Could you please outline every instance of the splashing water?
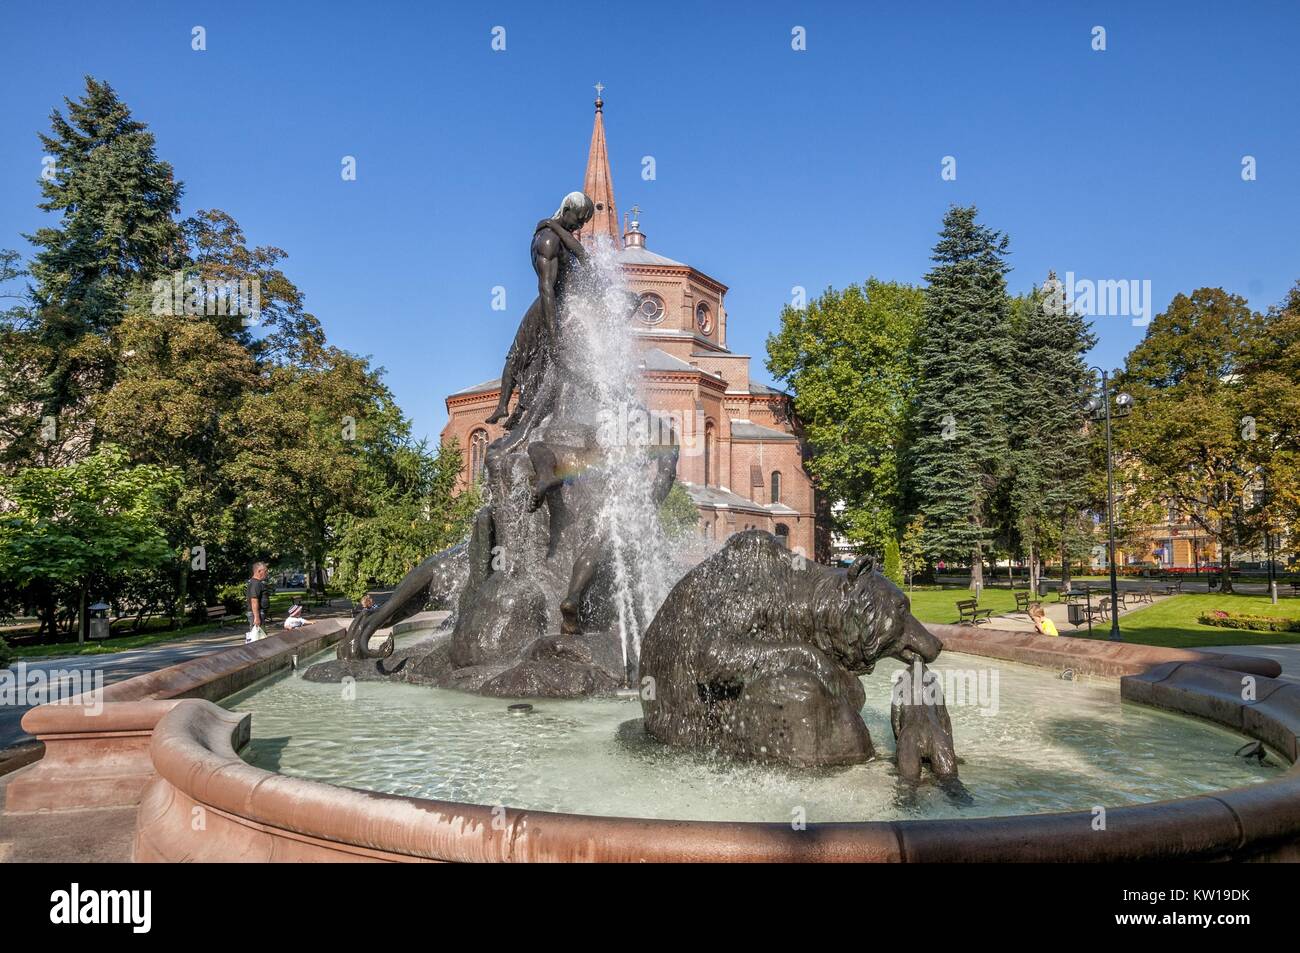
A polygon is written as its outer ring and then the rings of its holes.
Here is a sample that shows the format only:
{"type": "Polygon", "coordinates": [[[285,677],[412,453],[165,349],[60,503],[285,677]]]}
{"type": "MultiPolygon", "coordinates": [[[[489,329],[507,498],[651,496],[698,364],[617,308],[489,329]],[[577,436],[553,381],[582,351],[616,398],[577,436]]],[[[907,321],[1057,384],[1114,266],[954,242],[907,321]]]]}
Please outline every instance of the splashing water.
{"type": "Polygon", "coordinates": [[[636,300],[627,287],[614,248],[602,239],[592,251],[583,287],[568,298],[566,339],[576,344],[574,356],[591,388],[598,423],[596,438],[604,460],[601,476],[605,491],[596,519],[595,531],[609,541],[608,557],[612,565],[615,604],[625,673],[631,681],[639,659],[640,637],[681,572],[658,517],[658,505],[652,496],[657,458],[674,442],[670,427],[646,408],[639,392],[642,363],[631,325],[631,311],[636,300]]]}

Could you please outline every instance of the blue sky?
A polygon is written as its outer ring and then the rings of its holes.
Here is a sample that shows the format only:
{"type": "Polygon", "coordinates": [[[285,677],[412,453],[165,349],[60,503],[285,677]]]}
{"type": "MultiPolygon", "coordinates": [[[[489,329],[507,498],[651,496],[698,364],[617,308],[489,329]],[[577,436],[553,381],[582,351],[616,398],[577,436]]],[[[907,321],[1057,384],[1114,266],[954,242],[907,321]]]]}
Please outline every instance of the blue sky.
{"type": "MultiPolygon", "coordinates": [[[[1013,292],[1042,281],[1049,268],[1090,279],[1150,279],[1156,312],[1176,293],[1211,284],[1245,296],[1258,309],[1277,302],[1300,276],[1299,3],[977,3],[515,4],[175,2],[82,3],[4,5],[0,12],[0,247],[30,248],[19,235],[38,228],[39,131],[64,95],[77,95],[85,72],[110,82],[157,136],[158,150],[185,184],[184,211],[216,207],[235,215],[252,242],[287,249],[286,268],[336,344],[374,357],[419,433],[436,439],[450,391],[496,376],[519,317],[536,291],[526,249],[533,225],[581,182],[592,123],[593,83],[605,83],[607,131],[619,211],[639,202],[649,248],[694,265],[729,285],[729,343],[765,382],[764,341],[796,284],[815,292],[869,277],[921,282],[943,211],[951,203],[977,203],[983,221],[1010,234],[1013,292]],[[509,311],[492,311],[492,288],[507,288],[509,311]],[[357,181],[339,176],[345,154],[357,157],[357,181]],[[190,49],[194,25],[206,28],[207,51],[190,49]],[[1255,156],[1257,180],[1242,181],[1242,156],[1255,156]],[[940,178],[944,155],[957,159],[956,181],[940,178]],[[807,50],[791,50],[793,27],[806,28],[807,50]],[[505,27],[506,51],[491,50],[494,26],[505,27]],[[656,180],[641,179],[641,159],[655,157],[656,180]],[[1090,48],[1097,25],[1106,28],[1106,51],[1090,48]]],[[[1115,366],[1143,333],[1123,317],[1098,317],[1096,360],[1115,366]]]]}

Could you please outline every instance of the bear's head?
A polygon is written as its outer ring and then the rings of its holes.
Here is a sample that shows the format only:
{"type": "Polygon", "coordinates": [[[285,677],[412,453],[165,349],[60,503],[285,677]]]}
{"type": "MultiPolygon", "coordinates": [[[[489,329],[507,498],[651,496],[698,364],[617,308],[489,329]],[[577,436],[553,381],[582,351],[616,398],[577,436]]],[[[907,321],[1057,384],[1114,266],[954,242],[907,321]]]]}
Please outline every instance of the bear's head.
{"type": "Polygon", "coordinates": [[[932,663],[943,646],[910,612],[910,602],[905,594],[878,571],[868,557],[858,557],[840,582],[834,598],[833,623],[829,628],[835,651],[842,663],[857,674],[871,672],[877,659],[892,656],[910,664],[918,658],[932,663]]]}

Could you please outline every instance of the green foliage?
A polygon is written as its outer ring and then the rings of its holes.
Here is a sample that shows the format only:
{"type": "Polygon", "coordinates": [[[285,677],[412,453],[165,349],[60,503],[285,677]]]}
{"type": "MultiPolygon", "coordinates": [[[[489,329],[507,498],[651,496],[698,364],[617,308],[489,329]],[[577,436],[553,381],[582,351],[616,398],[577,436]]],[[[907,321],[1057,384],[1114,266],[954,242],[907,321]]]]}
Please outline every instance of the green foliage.
{"type": "Polygon", "coordinates": [[[229,611],[237,614],[243,611],[247,592],[247,580],[226,585],[217,590],[216,596],[219,602],[229,611]]]}
{"type": "Polygon", "coordinates": [[[920,332],[912,478],[917,510],[926,515],[925,544],[928,556],[974,562],[972,585],[978,577],[983,551],[996,541],[994,507],[1008,457],[1012,378],[1015,355],[1005,280],[1008,239],[1002,234],[975,222],[975,207],[950,207],[934,251],[920,332]]]}
{"type": "Polygon", "coordinates": [[[923,515],[917,515],[909,522],[899,545],[901,568],[910,587],[916,575],[925,571],[927,567],[924,545],[925,521],[923,515]]]}
{"type": "Polygon", "coordinates": [[[0,669],[8,668],[13,658],[13,653],[9,646],[3,637],[0,637],[0,669]]]}
{"type": "Polygon", "coordinates": [[[379,375],[365,360],[334,348],[325,348],[314,366],[287,365],[271,368],[260,388],[245,395],[236,411],[232,439],[234,451],[222,472],[236,490],[237,503],[256,513],[256,520],[246,528],[255,556],[275,559],[284,554],[304,554],[319,568],[337,539],[340,521],[347,514],[368,513],[376,476],[395,471],[394,454],[408,441],[409,428],[379,375]]]}
{"type": "Polygon", "coordinates": [[[457,492],[457,484],[463,460],[454,441],[431,454],[422,443],[402,447],[371,474],[368,509],[344,517],[332,552],[338,563],[332,581],[354,600],[359,600],[366,590],[378,585],[394,585],[422,560],[466,538],[481,500],[475,488],[457,492]]]}
{"type": "Polygon", "coordinates": [[[84,95],[79,100],[65,99],[66,115],[56,109],[51,116],[51,132],[40,136],[43,151],[54,159],[51,176],[41,178],[42,210],[60,214],[59,224],[38,229],[30,238],[37,250],[29,271],[35,281],[32,344],[42,352],[41,374],[29,382],[28,399],[40,405],[41,414],[59,418],[58,445],[93,437],[93,425],[85,418],[88,400],[111,379],[113,368],[100,344],[120,320],[133,287],[179,262],[180,234],[174,219],[183,187],[174,180],[171,166],[156,157],[153,135],[135,118],[109,85],[87,76],[84,95]]]}
{"type": "Polygon", "coordinates": [[[1262,481],[1267,481],[1268,492],[1258,515],[1274,535],[1289,538],[1294,547],[1300,547],[1300,283],[1290,290],[1287,302],[1263,316],[1244,348],[1241,363],[1244,373],[1241,400],[1245,414],[1253,423],[1255,439],[1243,441],[1243,455],[1247,464],[1258,469],[1262,481]]]}
{"type": "Polygon", "coordinates": [[[288,253],[272,245],[248,248],[243,230],[229,214],[218,209],[202,210],[180,224],[191,259],[190,272],[208,288],[214,284],[256,280],[258,291],[257,335],[244,328],[244,315],[208,315],[206,306],[204,319],[215,324],[226,334],[237,339],[258,363],[312,363],[325,345],[324,334],[317,319],[304,309],[304,295],[277,265],[288,253]]]}
{"type": "Polygon", "coordinates": [[[52,594],[74,592],[83,595],[111,588],[113,580],[133,571],[156,569],[172,558],[172,549],[158,525],[180,486],[175,469],[145,465],[130,467],[122,449],[107,445],[79,463],[63,467],[26,469],[0,483],[0,494],[13,505],[0,516],[0,576],[36,594],[48,606],[52,594]]]}
{"type": "Polygon", "coordinates": [[[885,541],[883,575],[901,588],[905,583],[899,544],[896,540],[891,537],[885,541]]]}
{"type": "Polygon", "coordinates": [[[1244,394],[1249,368],[1243,358],[1260,324],[1243,299],[1216,288],[1202,288],[1189,295],[1176,295],[1165,312],[1154,317],[1142,342],[1130,354],[1116,387],[1130,392],[1136,400],[1132,415],[1113,428],[1116,447],[1126,472],[1125,484],[1129,499],[1162,515],[1171,512],[1188,519],[1206,536],[1217,541],[1229,558],[1233,547],[1251,544],[1258,531],[1242,504],[1247,490],[1256,479],[1246,462],[1252,441],[1243,439],[1244,394]]]}
{"type": "Polygon", "coordinates": [[[1013,322],[1016,359],[1010,403],[1013,426],[1009,436],[1008,500],[1012,525],[1021,549],[1030,560],[1032,582],[1049,546],[1068,555],[1078,544],[1074,535],[1088,500],[1089,443],[1084,405],[1091,379],[1084,354],[1097,342],[1088,323],[1064,299],[1054,274],[1050,274],[1044,290],[1035,289],[1017,304],[1013,322]]]}
{"type": "Polygon", "coordinates": [[[699,512],[686,490],[680,483],[674,482],[668,494],[660,505],[658,513],[661,526],[668,538],[676,540],[691,536],[697,532],[699,523],[699,512]]]}
{"type": "Polygon", "coordinates": [[[916,383],[915,344],[925,296],[919,287],[870,279],[864,286],[852,285],[842,291],[830,289],[803,309],[787,307],[781,313],[781,330],[767,339],[768,369],[792,389],[796,411],[814,455],[808,466],[823,493],[844,506],[836,519],[849,542],[876,549],[898,534],[903,525],[903,465],[905,430],[916,383]]]}
{"type": "Polygon", "coordinates": [[[0,516],[0,573],[21,583],[42,579],[79,583],[125,569],[154,567],[172,557],[169,544],[156,525],[180,485],[174,469],[152,466],[129,467],[121,449],[107,445],[79,463],[62,468],[29,468],[0,484],[0,491],[14,506],[0,516]]]}

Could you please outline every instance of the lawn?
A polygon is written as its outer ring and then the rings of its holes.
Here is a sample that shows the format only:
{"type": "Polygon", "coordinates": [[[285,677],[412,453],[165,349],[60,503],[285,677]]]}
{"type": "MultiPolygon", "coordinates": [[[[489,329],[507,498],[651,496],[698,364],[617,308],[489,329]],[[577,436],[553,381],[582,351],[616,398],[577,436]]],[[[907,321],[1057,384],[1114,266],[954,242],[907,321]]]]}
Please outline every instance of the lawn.
{"type": "MultiPolygon", "coordinates": [[[[1120,626],[1123,639],[1128,642],[1169,647],[1192,648],[1213,645],[1286,644],[1300,643],[1300,633],[1262,632],[1202,625],[1197,620],[1202,613],[1217,609],[1254,615],[1300,619],[1300,599],[1284,598],[1274,607],[1266,596],[1214,594],[1183,594],[1120,617],[1120,626]]],[[[1094,629],[1093,638],[1106,638],[1109,633],[1108,626],[1094,629]]]]}
{"type": "MultiPolygon", "coordinates": [[[[1121,634],[1127,642],[1169,647],[1190,648],[1213,645],[1286,644],[1300,643],[1300,633],[1262,632],[1202,625],[1197,621],[1200,614],[1216,609],[1255,615],[1300,619],[1300,599],[1283,597],[1275,607],[1266,596],[1207,594],[1192,593],[1173,597],[1122,616],[1120,620],[1121,634]]],[[[927,589],[909,592],[913,614],[923,622],[956,623],[958,616],[955,602],[971,598],[965,588],[927,589]]],[[[1015,611],[1014,593],[1005,589],[985,589],[980,598],[980,607],[994,609],[994,616],[1015,611]]],[[[1098,624],[1091,637],[1103,639],[1109,636],[1109,624],[1098,624]]],[[[1057,593],[1052,593],[1042,601],[1046,603],[1058,601],[1057,593]]],[[[1085,629],[1078,637],[1089,637],[1085,629]]]]}
{"type": "MultiPolygon", "coordinates": [[[[957,602],[967,600],[973,596],[965,587],[944,589],[918,589],[907,593],[911,601],[913,615],[923,622],[944,623],[956,623],[958,619],[957,602]]],[[[1010,589],[984,589],[979,600],[979,607],[991,609],[995,615],[1015,611],[1015,597],[1010,589]]],[[[1045,603],[1058,602],[1058,595],[1053,592],[1041,600],[1045,603]]]]}

